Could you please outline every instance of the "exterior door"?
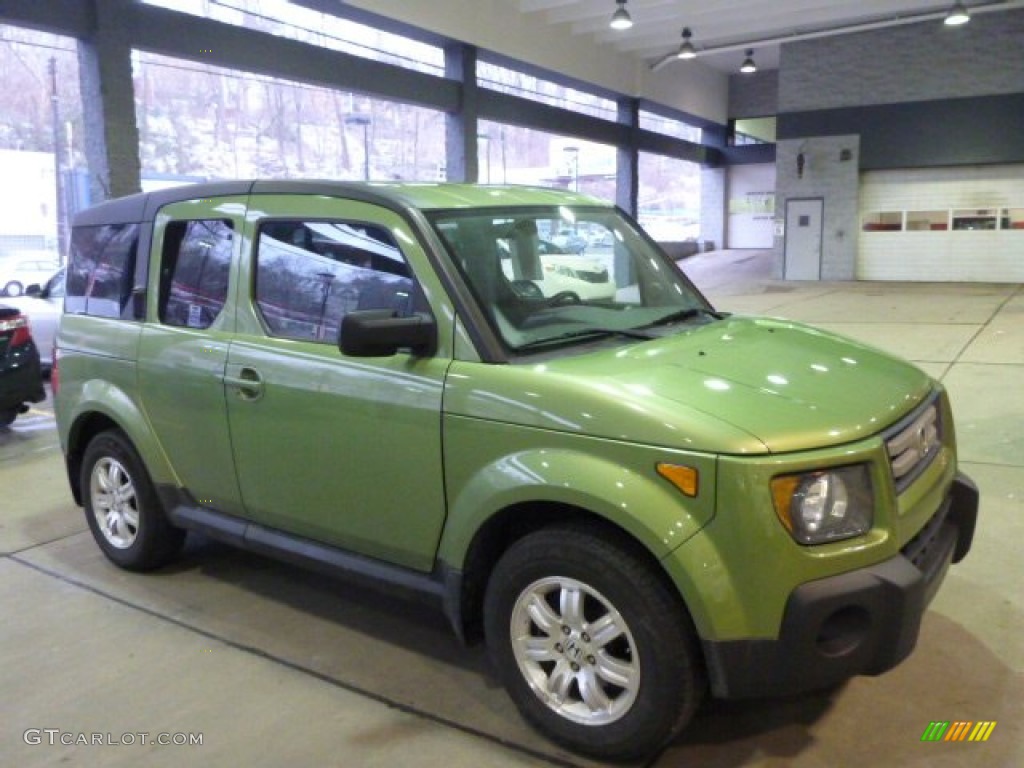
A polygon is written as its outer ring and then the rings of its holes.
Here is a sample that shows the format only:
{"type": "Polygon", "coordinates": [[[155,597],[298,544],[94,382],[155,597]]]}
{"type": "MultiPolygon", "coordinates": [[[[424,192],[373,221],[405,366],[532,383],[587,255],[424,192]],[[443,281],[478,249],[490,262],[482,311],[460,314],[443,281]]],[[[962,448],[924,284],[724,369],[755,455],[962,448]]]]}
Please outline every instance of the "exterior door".
{"type": "Polygon", "coordinates": [[[299,206],[285,198],[251,199],[250,208],[269,218],[249,222],[253,256],[242,261],[250,276],[239,281],[239,327],[228,353],[225,384],[236,469],[248,519],[266,526],[420,570],[432,568],[445,513],[441,440],[442,385],[450,362],[445,354],[421,358],[402,352],[390,357],[346,358],[337,345],[341,317],[352,310],[389,308],[396,312],[429,311],[409,264],[392,234],[402,228],[404,244],[415,240],[398,216],[363,204],[327,198],[311,206],[312,196],[303,196],[299,206]],[[240,316],[251,311],[249,322],[240,316]]]}
{"type": "Polygon", "coordinates": [[[159,255],[151,271],[148,314],[150,320],[143,326],[138,353],[138,387],[147,417],[180,481],[198,503],[234,515],[243,513],[236,479],[225,404],[223,378],[234,319],[227,301],[231,268],[238,256],[244,219],[235,212],[244,210],[245,197],[225,197],[170,205],[163,209],[154,236],[154,251],[159,255]]]}
{"type": "Polygon", "coordinates": [[[823,228],[823,199],[788,200],[786,208],[785,257],[785,278],[791,280],[819,280],[821,271],[822,234],[823,228]]]}

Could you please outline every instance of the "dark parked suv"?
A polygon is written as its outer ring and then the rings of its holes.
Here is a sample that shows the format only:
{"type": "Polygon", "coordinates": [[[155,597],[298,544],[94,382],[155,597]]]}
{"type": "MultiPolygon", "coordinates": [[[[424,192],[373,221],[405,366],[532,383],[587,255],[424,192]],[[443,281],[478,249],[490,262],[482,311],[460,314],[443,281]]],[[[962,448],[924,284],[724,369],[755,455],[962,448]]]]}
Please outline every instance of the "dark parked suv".
{"type": "Polygon", "coordinates": [[[0,428],[11,424],[18,414],[27,411],[27,403],[38,402],[45,398],[41,377],[39,353],[30,333],[28,319],[16,309],[0,304],[0,428]]]}

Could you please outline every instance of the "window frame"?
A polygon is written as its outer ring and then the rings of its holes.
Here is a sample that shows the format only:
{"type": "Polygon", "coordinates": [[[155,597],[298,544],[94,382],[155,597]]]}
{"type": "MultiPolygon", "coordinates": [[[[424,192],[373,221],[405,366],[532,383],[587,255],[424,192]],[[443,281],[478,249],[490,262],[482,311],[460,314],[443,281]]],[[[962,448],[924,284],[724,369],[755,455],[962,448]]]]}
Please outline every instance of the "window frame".
{"type": "Polygon", "coordinates": [[[206,330],[213,326],[223,314],[231,298],[231,271],[237,239],[240,234],[231,217],[198,217],[196,218],[172,218],[163,224],[159,258],[160,266],[157,297],[156,320],[162,326],[195,330],[206,330]],[[206,325],[181,324],[168,321],[166,313],[172,297],[172,288],[180,261],[181,249],[187,236],[191,224],[217,222],[227,226],[231,233],[223,298],[219,299],[220,307],[206,325]],[[185,225],[180,238],[176,237],[176,253],[173,262],[175,270],[169,274],[165,274],[168,261],[168,248],[171,240],[169,234],[175,225],[185,225]]]}
{"type": "MultiPolygon", "coordinates": [[[[407,279],[411,282],[409,297],[410,310],[408,316],[419,314],[434,316],[421,282],[408,255],[399,245],[399,241],[385,224],[367,218],[336,216],[314,216],[276,214],[261,217],[251,222],[251,267],[249,271],[248,297],[253,313],[265,335],[272,339],[301,343],[324,344],[337,348],[340,341],[340,327],[343,319],[350,311],[361,311],[357,308],[338,316],[339,331],[334,338],[325,337],[321,339],[300,337],[280,333],[270,326],[262,309],[259,295],[260,257],[260,245],[265,226],[277,222],[306,225],[313,224],[342,224],[354,227],[373,227],[387,234],[408,272],[407,276],[376,270],[371,271],[407,279]]],[[[320,255],[303,247],[288,243],[284,244],[314,256],[320,255]]],[[[330,259],[344,265],[340,259],[330,259]]]]}
{"type": "Polygon", "coordinates": [[[66,313],[101,318],[141,321],[135,310],[133,298],[136,290],[136,272],[144,258],[140,260],[139,255],[143,247],[145,228],[141,222],[109,222],[75,226],[71,234],[65,287],[64,308],[66,313]],[[103,259],[112,245],[126,230],[132,230],[121,268],[118,290],[118,309],[117,314],[91,310],[92,302],[113,301],[95,296],[96,271],[112,262],[103,259]],[[91,270],[87,273],[85,290],[79,294],[71,290],[76,284],[75,276],[78,250],[75,237],[85,230],[101,231],[107,229],[117,231],[106,237],[93,257],[95,261],[91,270]],[[76,307],[77,301],[81,301],[81,307],[76,307]]]}

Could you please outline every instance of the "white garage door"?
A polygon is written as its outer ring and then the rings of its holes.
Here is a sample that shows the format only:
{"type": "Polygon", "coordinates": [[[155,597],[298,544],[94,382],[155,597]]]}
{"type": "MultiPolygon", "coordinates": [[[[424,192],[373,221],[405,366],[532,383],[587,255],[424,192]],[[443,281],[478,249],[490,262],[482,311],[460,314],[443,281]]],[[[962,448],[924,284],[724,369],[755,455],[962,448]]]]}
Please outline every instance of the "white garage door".
{"type": "Polygon", "coordinates": [[[1008,165],[866,172],[862,175],[860,205],[861,224],[858,243],[857,278],[870,280],[1024,282],[1024,165],[1008,165]]]}

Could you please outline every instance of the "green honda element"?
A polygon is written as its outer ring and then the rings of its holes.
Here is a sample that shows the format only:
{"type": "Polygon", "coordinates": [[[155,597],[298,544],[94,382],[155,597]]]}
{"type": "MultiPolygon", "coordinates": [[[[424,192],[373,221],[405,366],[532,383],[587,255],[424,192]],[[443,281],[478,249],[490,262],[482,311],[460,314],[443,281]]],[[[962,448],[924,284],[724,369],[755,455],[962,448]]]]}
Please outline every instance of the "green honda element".
{"type": "Polygon", "coordinates": [[[113,200],[76,216],[54,371],[57,419],[72,492],[105,556],[124,569],[151,570],[173,559],[190,529],[283,560],[343,576],[349,588],[380,587],[435,600],[464,642],[484,641],[503,683],[526,719],[560,744],[595,757],[624,760],[653,753],[686,725],[704,695],[727,698],[793,693],[891,669],[913,650],[925,608],[947,572],[970,548],[978,507],[977,489],[958,471],[953,420],[944,388],[916,368],[875,349],[797,323],[718,313],[628,215],[606,203],[566,191],[462,185],[251,181],[190,186],[113,200]],[[556,243],[565,231],[587,233],[584,250],[562,253],[556,243]]]}

